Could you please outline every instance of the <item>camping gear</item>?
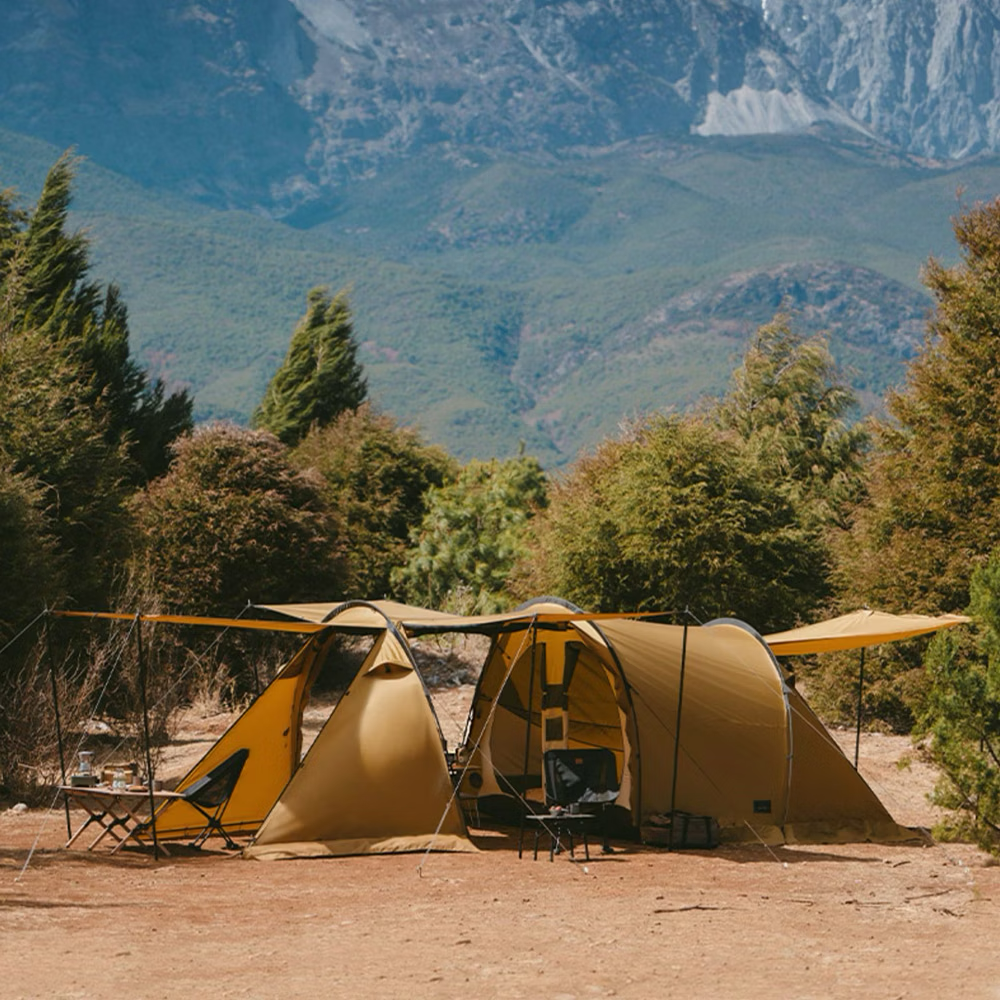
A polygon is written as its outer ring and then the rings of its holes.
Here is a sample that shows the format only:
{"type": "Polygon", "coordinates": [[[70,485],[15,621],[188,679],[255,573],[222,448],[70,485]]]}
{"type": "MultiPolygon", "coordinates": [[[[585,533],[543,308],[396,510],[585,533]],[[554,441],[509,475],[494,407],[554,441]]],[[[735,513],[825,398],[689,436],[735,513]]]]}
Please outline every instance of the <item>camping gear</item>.
{"type": "MultiPolygon", "coordinates": [[[[583,838],[585,857],[589,861],[588,822],[599,819],[604,852],[610,853],[604,814],[605,807],[617,797],[619,788],[614,754],[607,748],[582,747],[577,749],[548,749],[543,755],[546,812],[522,814],[535,825],[533,858],[537,860],[539,839],[542,832],[548,832],[550,839],[550,862],[559,850],[564,838],[568,841],[571,855],[574,849],[573,829],[579,827],[583,838]]],[[[522,855],[524,819],[519,834],[518,855],[522,855]]]]}
{"type": "Polygon", "coordinates": [[[387,602],[270,606],[266,610],[307,621],[357,629],[393,618],[401,636],[453,632],[484,632],[493,640],[478,683],[460,754],[468,763],[467,777],[458,786],[464,801],[477,800],[484,813],[509,803],[507,814],[517,816],[542,783],[542,747],[604,747],[614,754],[620,787],[614,804],[626,824],[638,830],[650,815],[680,811],[716,819],[722,840],[762,840],[769,843],[913,839],[915,833],[897,825],[799,694],[788,683],[765,642],[749,626],[729,620],[687,629],[686,647],[684,627],[629,619],[619,615],[587,615],[559,600],[546,597],[503,615],[462,617],[387,602]],[[686,664],[679,749],[675,759],[682,656],[686,664]]]}

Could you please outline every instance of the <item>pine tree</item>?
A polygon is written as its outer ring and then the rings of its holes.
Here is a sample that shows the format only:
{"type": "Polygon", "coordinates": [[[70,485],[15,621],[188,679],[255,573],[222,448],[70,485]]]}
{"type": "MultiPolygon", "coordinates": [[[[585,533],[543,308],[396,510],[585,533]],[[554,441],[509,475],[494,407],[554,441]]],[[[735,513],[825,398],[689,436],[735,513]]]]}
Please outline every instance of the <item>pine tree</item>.
{"type": "Polygon", "coordinates": [[[864,457],[869,438],[866,427],[848,424],[845,419],[857,400],[840,374],[823,337],[803,338],[791,330],[785,317],[780,316],[757,331],[732,378],[729,393],[711,410],[720,426],[736,431],[761,463],[770,467],[775,477],[787,485],[801,504],[822,520],[839,522],[850,504],[858,499],[864,457]]]}
{"type": "Polygon", "coordinates": [[[322,490],[328,506],[339,513],[348,539],[349,592],[361,597],[377,598],[389,595],[391,571],[404,563],[411,531],[419,525],[426,511],[428,489],[442,486],[453,474],[455,463],[441,447],[426,445],[415,431],[399,426],[390,416],[373,412],[368,403],[355,410],[346,411],[325,427],[312,429],[290,457],[299,469],[316,471],[322,479],[322,490]]]}
{"type": "Polygon", "coordinates": [[[357,346],[354,340],[351,314],[344,292],[332,297],[327,289],[315,288],[308,293],[307,312],[294,331],[285,360],[273,377],[253,418],[253,426],[271,431],[285,444],[295,447],[312,427],[326,427],[343,412],[357,409],[366,397],[367,387],[362,368],[356,359],[357,346]]]}
{"type": "Polygon", "coordinates": [[[928,691],[919,726],[920,734],[929,737],[930,754],[941,774],[933,796],[934,803],[956,812],[939,834],[975,839],[983,848],[1000,854],[1000,550],[974,571],[970,583],[970,605],[968,611],[974,626],[937,635],[927,651],[928,691]]]}
{"type": "Polygon", "coordinates": [[[185,391],[168,395],[161,381],[151,382],[130,354],[127,310],[117,287],[112,284],[103,292],[97,283],[88,280],[89,246],[85,234],[68,232],[68,217],[76,160],[67,153],[50,169],[33,212],[15,213],[10,200],[0,200],[0,338],[39,333],[49,340],[54,365],[58,353],[78,371],[83,403],[100,412],[109,446],[125,445],[134,464],[129,477],[136,486],[163,472],[169,462],[169,443],[191,427],[191,402],[185,391]]]}
{"type": "Polygon", "coordinates": [[[469,462],[450,483],[429,489],[426,499],[427,510],[420,524],[411,531],[411,545],[405,565],[393,574],[393,581],[411,601],[431,607],[448,607],[464,613],[490,613],[506,609],[512,602],[506,586],[516,563],[528,554],[527,526],[536,513],[548,504],[546,476],[534,457],[520,456],[503,461],[469,462]]]}
{"type": "Polygon", "coordinates": [[[126,498],[136,487],[166,468],[171,440],[191,425],[191,404],[184,392],[166,397],[162,383],[151,383],[129,354],[127,311],[114,285],[104,291],[88,278],[88,244],[84,235],[67,230],[74,162],[67,154],[50,169],[36,207],[30,212],[16,208],[11,193],[0,194],[0,464],[16,476],[26,477],[64,567],[72,563],[73,572],[66,575],[71,596],[88,607],[105,605],[127,547],[126,498]]]}

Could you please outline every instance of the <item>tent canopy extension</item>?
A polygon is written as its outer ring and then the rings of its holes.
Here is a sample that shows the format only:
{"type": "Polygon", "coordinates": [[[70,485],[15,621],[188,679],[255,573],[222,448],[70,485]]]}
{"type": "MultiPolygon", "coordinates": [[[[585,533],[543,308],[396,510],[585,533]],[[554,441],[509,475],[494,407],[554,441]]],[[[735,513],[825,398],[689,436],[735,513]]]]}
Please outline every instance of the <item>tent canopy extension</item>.
{"type": "Polygon", "coordinates": [[[952,614],[933,616],[914,614],[898,615],[863,609],[842,616],[780,633],[769,634],[763,638],[776,656],[800,655],[867,647],[918,636],[969,622],[968,616],[952,614]]]}

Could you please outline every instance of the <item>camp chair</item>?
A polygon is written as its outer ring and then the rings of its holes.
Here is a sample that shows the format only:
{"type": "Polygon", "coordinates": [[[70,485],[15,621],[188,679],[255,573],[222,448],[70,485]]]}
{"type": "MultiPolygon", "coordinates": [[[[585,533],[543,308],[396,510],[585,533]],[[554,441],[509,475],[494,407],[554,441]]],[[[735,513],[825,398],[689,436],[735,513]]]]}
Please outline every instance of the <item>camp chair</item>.
{"type": "MultiPolygon", "coordinates": [[[[615,756],[609,748],[596,748],[562,749],[547,750],[543,755],[546,812],[526,815],[535,823],[534,856],[537,860],[538,841],[542,831],[547,830],[550,836],[550,861],[560,848],[564,836],[569,843],[570,853],[574,853],[573,828],[579,827],[583,837],[585,856],[589,861],[588,825],[595,817],[592,807],[599,807],[603,848],[606,853],[611,851],[607,836],[604,813],[606,806],[617,798],[619,789],[615,756]]],[[[522,852],[523,838],[523,818],[519,839],[519,858],[522,852]]]]}
{"type": "Polygon", "coordinates": [[[249,749],[241,748],[198,780],[182,791],[183,800],[203,815],[207,822],[205,827],[192,843],[192,847],[200,847],[214,832],[223,838],[228,848],[237,850],[237,846],[222,825],[221,818],[249,755],[249,749]]]}

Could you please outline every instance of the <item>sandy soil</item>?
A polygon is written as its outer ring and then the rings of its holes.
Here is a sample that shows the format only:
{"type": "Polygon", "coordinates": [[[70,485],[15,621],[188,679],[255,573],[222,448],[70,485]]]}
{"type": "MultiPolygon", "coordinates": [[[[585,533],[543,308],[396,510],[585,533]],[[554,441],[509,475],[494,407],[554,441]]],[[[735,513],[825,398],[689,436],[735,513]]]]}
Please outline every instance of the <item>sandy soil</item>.
{"type": "MultiPolygon", "coordinates": [[[[476,838],[481,853],[260,863],[214,851],[181,851],[157,863],[146,853],[107,855],[62,851],[66,823],[62,812],[0,813],[0,998],[84,998],[118,995],[146,998],[427,998],[748,997],[936,997],[953,991],[965,997],[1000,997],[1000,868],[970,845],[905,846],[857,845],[803,848],[726,847],[706,852],[671,853],[624,844],[611,856],[518,861],[515,836],[501,832],[476,838]]],[[[905,739],[873,734],[862,737],[861,770],[900,822],[928,826],[935,818],[926,798],[935,776],[905,739]]],[[[436,695],[443,728],[460,732],[468,692],[456,688],[436,695]]],[[[180,768],[227,720],[205,720],[163,765],[180,768]]],[[[853,733],[837,734],[853,757],[853,733]]],[[[306,720],[315,731],[321,711],[306,720]]]]}

